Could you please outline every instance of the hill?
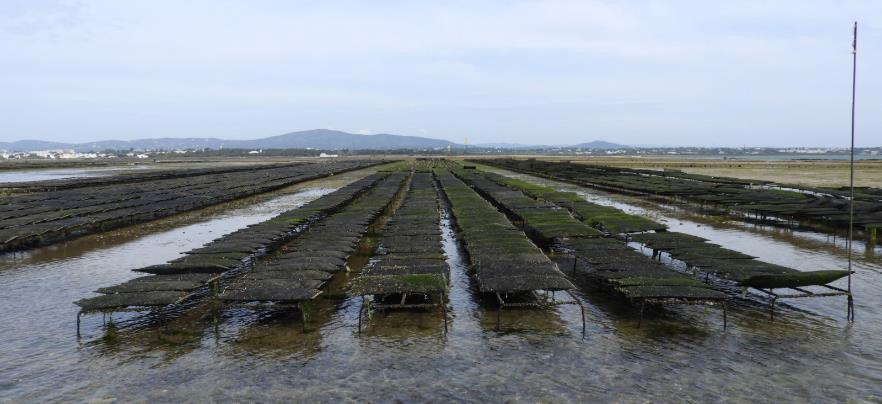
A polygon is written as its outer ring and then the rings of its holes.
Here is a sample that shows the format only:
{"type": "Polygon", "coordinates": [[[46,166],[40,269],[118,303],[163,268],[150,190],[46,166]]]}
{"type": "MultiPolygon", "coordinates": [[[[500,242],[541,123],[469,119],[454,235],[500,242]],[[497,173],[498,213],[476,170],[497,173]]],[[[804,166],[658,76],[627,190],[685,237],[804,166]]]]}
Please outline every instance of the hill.
{"type": "Polygon", "coordinates": [[[630,146],[618,144],[600,140],[577,144],[572,146],[574,148],[597,149],[615,149],[630,148],[630,146]]]}
{"type": "Polygon", "coordinates": [[[361,135],[326,129],[317,129],[289,133],[277,136],[251,140],[228,140],[213,138],[155,138],[126,141],[120,140],[112,140],[83,143],[66,143],[35,140],[24,140],[13,142],[0,142],[0,150],[19,151],[27,151],[57,149],[71,149],[81,152],[109,150],[181,149],[222,148],[267,149],[308,148],[331,150],[348,149],[392,150],[397,149],[424,149],[456,147],[454,143],[444,140],[413,136],[406,136],[387,134],[361,135]]]}

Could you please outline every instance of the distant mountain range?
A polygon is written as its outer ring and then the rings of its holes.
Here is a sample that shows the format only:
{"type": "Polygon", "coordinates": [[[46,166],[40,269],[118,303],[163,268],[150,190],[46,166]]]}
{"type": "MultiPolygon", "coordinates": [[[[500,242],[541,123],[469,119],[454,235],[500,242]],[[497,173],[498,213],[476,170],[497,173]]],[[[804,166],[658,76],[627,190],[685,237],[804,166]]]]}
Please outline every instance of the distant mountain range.
{"type": "Polygon", "coordinates": [[[591,141],[593,142],[581,143],[576,145],[570,146],[575,148],[592,149],[613,149],[632,148],[629,146],[609,142],[603,141],[591,141]]]}
{"type": "MultiPolygon", "coordinates": [[[[362,135],[327,129],[317,129],[291,133],[259,139],[247,140],[227,140],[215,138],[163,138],[141,139],[128,141],[112,140],[83,143],[68,143],[33,140],[24,140],[12,142],[0,142],[0,150],[17,151],[28,151],[62,149],[70,149],[80,152],[136,149],[134,150],[159,149],[171,150],[180,149],[285,149],[308,148],[328,150],[350,149],[355,150],[431,149],[452,147],[460,148],[465,146],[444,140],[413,136],[405,136],[388,134],[362,135]]],[[[533,148],[545,148],[551,146],[532,146],[508,143],[474,145],[470,147],[486,147],[520,149],[533,148]]],[[[627,147],[603,141],[596,141],[571,147],[606,149],[627,147]]]]}

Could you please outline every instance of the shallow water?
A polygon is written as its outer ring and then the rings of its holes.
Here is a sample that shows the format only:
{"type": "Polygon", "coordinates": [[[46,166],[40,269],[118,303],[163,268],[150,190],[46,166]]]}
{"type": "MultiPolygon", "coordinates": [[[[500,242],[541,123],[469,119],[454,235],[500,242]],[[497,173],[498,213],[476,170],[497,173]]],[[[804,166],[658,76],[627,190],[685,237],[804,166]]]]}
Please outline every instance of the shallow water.
{"type": "MultiPolygon", "coordinates": [[[[695,306],[649,312],[639,329],[637,309],[591,290],[579,295],[587,310],[588,332],[582,337],[579,307],[570,305],[551,310],[504,310],[501,331],[496,332],[496,310],[472,292],[464,264],[450,229],[445,226],[445,247],[452,267],[448,333],[444,335],[442,319],[438,311],[374,314],[360,335],[356,328],[361,300],[342,295],[345,276],[315,304],[313,319],[304,327],[295,313],[216,308],[204,303],[183,312],[164,329],[153,324],[151,315],[115,314],[113,327],[102,326],[101,315],[83,317],[83,340],[76,340],[74,302],[94,289],[133,277],[131,268],[163,262],[224,233],[298,205],[346,182],[336,177],[329,184],[317,181],[258,200],[245,201],[63,244],[16,257],[4,256],[0,268],[0,353],[0,400],[91,400],[112,399],[163,400],[338,401],[342,399],[385,401],[554,401],[594,399],[608,401],[829,401],[862,400],[882,396],[882,318],[873,311],[880,303],[880,264],[875,257],[859,254],[856,263],[857,323],[846,323],[844,298],[802,300],[781,308],[775,322],[770,322],[764,308],[750,302],[732,304],[728,330],[723,330],[720,309],[695,306]]],[[[684,210],[591,191],[587,197],[660,217],[676,230],[694,233],[773,262],[800,267],[811,262],[813,269],[842,268],[844,249],[816,234],[800,235],[698,215],[684,210]]]]}
{"type": "Polygon", "coordinates": [[[163,163],[158,164],[154,163],[123,164],[113,166],[91,167],[51,168],[33,168],[0,170],[0,184],[7,183],[52,180],[71,178],[100,177],[115,175],[123,172],[128,173],[146,170],[162,170],[191,169],[215,167],[221,165],[228,166],[269,164],[273,163],[260,161],[246,162],[228,161],[224,162],[197,162],[163,163]]]}
{"type": "Polygon", "coordinates": [[[156,168],[156,166],[148,165],[127,165],[125,166],[102,167],[96,168],[77,168],[33,169],[18,170],[0,171],[0,183],[7,183],[37,181],[52,180],[68,178],[101,177],[113,175],[121,171],[129,171],[156,168]]]}

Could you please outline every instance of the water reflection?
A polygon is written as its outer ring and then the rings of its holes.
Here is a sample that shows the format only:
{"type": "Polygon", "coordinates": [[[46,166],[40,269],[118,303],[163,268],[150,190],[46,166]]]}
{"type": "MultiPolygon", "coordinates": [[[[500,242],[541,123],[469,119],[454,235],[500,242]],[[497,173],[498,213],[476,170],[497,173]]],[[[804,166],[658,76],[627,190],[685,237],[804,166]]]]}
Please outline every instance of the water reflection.
{"type": "Polygon", "coordinates": [[[101,177],[113,175],[125,171],[141,170],[153,168],[157,166],[143,165],[125,165],[121,166],[90,168],[63,168],[31,169],[0,171],[0,184],[8,183],[38,181],[62,179],[67,178],[101,177]]]}
{"type": "Polygon", "coordinates": [[[232,341],[236,356],[246,353],[277,357],[289,357],[293,356],[304,359],[311,358],[321,351],[322,341],[322,335],[321,328],[330,321],[336,305],[331,308],[326,307],[316,310],[313,318],[305,324],[302,320],[300,313],[296,310],[291,309],[260,312],[256,313],[249,309],[233,310],[225,313],[220,333],[232,341]]]}

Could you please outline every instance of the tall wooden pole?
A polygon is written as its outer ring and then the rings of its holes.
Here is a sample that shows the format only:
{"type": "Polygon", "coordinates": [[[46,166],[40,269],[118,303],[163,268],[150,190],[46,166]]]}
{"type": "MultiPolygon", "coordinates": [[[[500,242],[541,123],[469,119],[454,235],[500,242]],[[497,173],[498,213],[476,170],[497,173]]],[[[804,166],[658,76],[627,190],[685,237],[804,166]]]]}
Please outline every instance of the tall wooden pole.
{"type": "Polygon", "coordinates": [[[854,162],[855,134],[855,110],[856,88],[856,67],[857,45],[857,23],[855,20],[853,32],[853,69],[852,92],[851,125],[850,173],[850,191],[849,214],[849,228],[847,248],[848,250],[848,271],[849,310],[850,315],[849,320],[854,320],[854,312],[851,293],[852,287],[852,245],[854,225],[854,177],[855,173],[854,162]]]}

